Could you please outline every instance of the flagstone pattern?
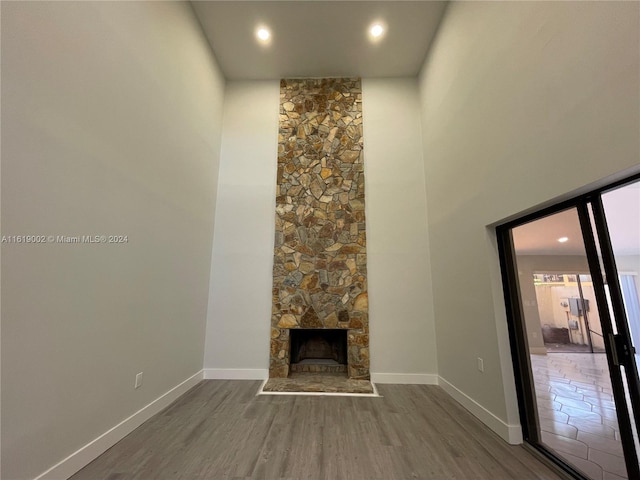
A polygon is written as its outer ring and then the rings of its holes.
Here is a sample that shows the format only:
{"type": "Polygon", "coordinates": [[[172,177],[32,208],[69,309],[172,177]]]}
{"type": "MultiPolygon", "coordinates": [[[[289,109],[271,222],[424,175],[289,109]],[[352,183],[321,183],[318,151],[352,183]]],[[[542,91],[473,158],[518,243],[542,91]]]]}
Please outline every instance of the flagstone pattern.
{"type": "Polygon", "coordinates": [[[270,363],[270,378],[281,378],[289,376],[289,331],[296,328],[323,329],[347,329],[348,359],[348,377],[354,379],[369,379],[369,343],[365,213],[365,197],[361,82],[359,78],[332,78],[328,79],[281,79],[273,278],[270,363]]]}

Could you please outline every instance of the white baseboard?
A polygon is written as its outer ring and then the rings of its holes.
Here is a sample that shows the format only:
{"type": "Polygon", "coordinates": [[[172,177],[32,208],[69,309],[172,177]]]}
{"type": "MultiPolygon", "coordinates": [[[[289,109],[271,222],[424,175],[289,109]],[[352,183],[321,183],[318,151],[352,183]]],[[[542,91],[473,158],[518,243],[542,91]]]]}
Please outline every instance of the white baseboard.
{"type": "Polygon", "coordinates": [[[371,380],[373,383],[386,384],[413,384],[438,385],[438,375],[434,374],[412,374],[390,373],[371,373],[371,380]]]}
{"type": "Polygon", "coordinates": [[[522,430],[520,425],[511,425],[506,423],[466,394],[440,376],[438,384],[455,400],[492,430],[509,443],[515,445],[522,443],[522,430]]]}
{"type": "Polygon", "coordinates": [[[206,368],[204,371],[204,379],[245,380],[264,380],[268,379],[268,369],[226,369],[206,368]]]}
{"type": "Polygon", "coordinates": [[[56,480],[67,479],[88,464],[138,427],[147,420],[165,408],[203,379],[203,371],[201,370],[170,390],[81,448],[38,476],[35,480],[56,480]]]}

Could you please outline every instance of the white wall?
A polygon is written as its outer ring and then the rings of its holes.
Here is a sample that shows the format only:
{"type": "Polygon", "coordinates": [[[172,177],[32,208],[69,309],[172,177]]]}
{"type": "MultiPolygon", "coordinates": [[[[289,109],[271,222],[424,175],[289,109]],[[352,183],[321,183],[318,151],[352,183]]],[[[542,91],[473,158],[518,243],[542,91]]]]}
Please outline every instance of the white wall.
{"type": "Polygon", "coordinates": [[[206,369],[215,369],[215,373],[209,372],[209,376],[218,377],[229,375],[233,378],[261,378],[268,368],[270,329],[273,252],[275,228],[275,203],[279,106],[279,81],[232,81],[227,84],[225,96],[222,142],[216,213],[216,228],[213,245],[204,365],[206,369]]]}
{"type": "Polygon", "coordinates": [[[138,2],[2,2],[2,235],[128,235],[128,244],[88,244],[2,245],[2,479],[28,479],[36,476],[202,369],[224,81],[188,3],[138,2]],[[133,390],[135,373],[144,372],[143,387],[133,390]]]}
{"type": "Polygon", "coordinates": [[[639,4],[635,2],[451,2],[435,42],[420,76],[428,219],[440,375],[506,424],[518,424],[495,239],[487,226],[620,171],[637,166],[639,157],[639,4]],[[484,374],[476,370],[476,357],[484,358],[484,374]]]}
{"type": "MultiPolygon", "coordinates": [[[[417,81],[404,79],[368,80],[363,81],[363,122],[364,128],[368,266],[370,294],[371,364],[373,373],[414,374],[436,374],[435,342],[428,261],[428,241],[426,233],[426,211],[420,138],[417,81]]],[[[227,86],[211,277],[205,365],[209,377],[260,378],[267,375],[270,325],[279,95],[279,81],[253,82],[229,82],[227,86]]],[[[410,376],[419,382],[422,377],[410,376]]]]}
{"type": "MultiPolygon", "coordinates": [[[[419,94],[417,79],[363,79],[363,123],[364,127],[368,277],[369,285],[371,370],[374,380],[388,380],[380,373],[432,375],[437,375],[437,361],[428,239],[426,223],[427,214],[420,126],[419,94]]],[[[401,381],[401,377],[389,376],[388,381],[401,381]]]]}

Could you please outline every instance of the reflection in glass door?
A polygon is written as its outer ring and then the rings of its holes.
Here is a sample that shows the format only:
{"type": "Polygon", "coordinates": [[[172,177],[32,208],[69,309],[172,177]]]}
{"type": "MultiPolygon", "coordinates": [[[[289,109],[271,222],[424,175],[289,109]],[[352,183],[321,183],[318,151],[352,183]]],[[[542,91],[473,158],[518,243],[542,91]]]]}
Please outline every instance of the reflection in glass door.
{"type": "Polygon", "coordinates": [[[640,478],[637,414],[640,410],[640,392],[636,362],[640,354],[633,346],[640,343],[640,183],[589,194],[557,207],[498,228],[498,234],[502,266],[521,413],[525,440],[577,478],[599,479],[640,478]]]}
{"type": "MultiPolygon", "coordinates": [[[[618,278],[622,293],[628,327],[634,345],[640,346],[640,283],[639,279],[640,267],[640,181],[603,193],[602,202],[609,232],[610,241],[618,273],[618,278]]],[[[640,351],[636,351],[636,365],[640,357],[640,351]]]]}
{"type": "MultiPolygon", "coordinates": [[[[544,349],[538,349],[538,353],[605,353],[604,342],[598,312],[593,307],[596,303],[594,290],[590,275],[583,273],[557,274],[545,272],[543,273],[533,273],[533,279],[538,313],[542,330],[542,338],[544,345],[544,349]]],[[[521,263],[528,264],[524,257],[520,257],[521,263]]],[[[562,266],[562,262],[557,258],[558,267],[562,266]]],[[[517,253],[518,235],[515,239],[517,253]]],[[[583,257],[586,271],[586,257],[583,257]]],[[[514,229],[514,233],[518,233],[518,229],[514,229]]],[[[529,256],[536,261],[535,256],[529,256]]]]}
{"type": "Polygon", "coordinates": [[[623,392],[631,418],[630,428],[636,453],[640,455],[640,442],[638,434],[640,427],[640,384],[637,367],[638,352],[632,345],[640,346],[638,332],[640,328],[639,296],[635,280],[640,270],[640,182],[635,182],[610,190],[595,198],[590,208],[591,221],[595,226],[596,235],[606,241],[600,241],[599,258],[607,291],[608,308],[613,312],[615,336],[611,336],[611,342],[618,345],[616,359],[623,376],[623,392]]]}

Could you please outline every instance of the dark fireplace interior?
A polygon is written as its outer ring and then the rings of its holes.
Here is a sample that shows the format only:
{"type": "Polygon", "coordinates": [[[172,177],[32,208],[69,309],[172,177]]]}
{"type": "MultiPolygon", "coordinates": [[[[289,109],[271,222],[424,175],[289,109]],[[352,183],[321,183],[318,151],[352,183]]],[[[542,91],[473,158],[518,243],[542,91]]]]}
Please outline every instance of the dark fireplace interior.
{"type": "Polygon", "coordinates": [[[327,366],[334,365],[347,365],[347,330],[343,329],[290,329],[290,337],[291,347],[290,354],[290,364],[311,365],[323,365],[327,366]]]}

